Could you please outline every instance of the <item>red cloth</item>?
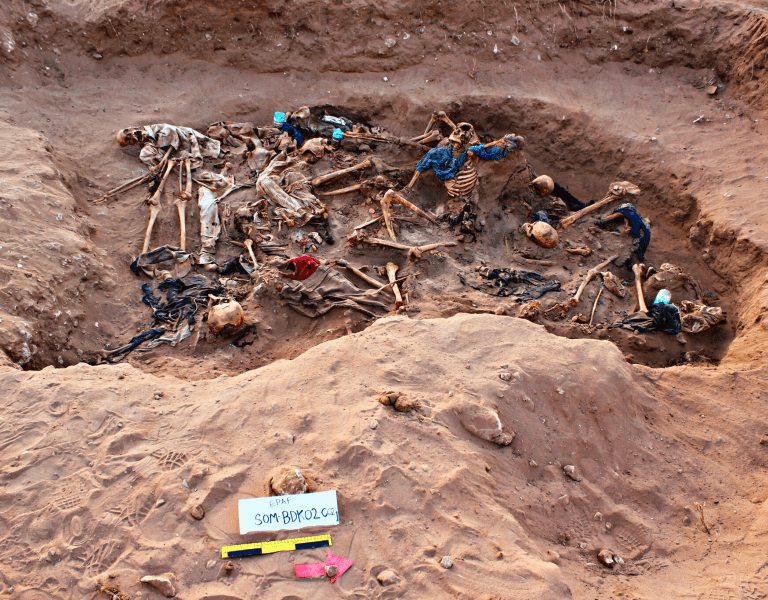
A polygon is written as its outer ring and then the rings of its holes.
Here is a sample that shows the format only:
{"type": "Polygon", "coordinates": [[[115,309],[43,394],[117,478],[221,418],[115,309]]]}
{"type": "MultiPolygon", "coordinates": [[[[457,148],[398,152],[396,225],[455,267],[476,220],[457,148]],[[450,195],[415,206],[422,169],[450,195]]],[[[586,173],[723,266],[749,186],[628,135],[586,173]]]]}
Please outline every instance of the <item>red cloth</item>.
{"type": "Polygon", "coordinates": [[[300,564],[295,564],[295,572],[298,578],[315,577],[325,576],[325,566],[333,565],[337,565],[337,574],[329,579],[333,583],[354,564],[354,560],[349,559],[326,552],[326,562],[322,563],[300,564]]]}
{"type": "Polygon", "coordinates": [[[320,263],[320,261],[313,257],[305,255],[288,260],[288,265],[293,265],[294,273],[292,273],[281,271],[282,274],[292,279],[302,281],[313,275],[320,263]]]}

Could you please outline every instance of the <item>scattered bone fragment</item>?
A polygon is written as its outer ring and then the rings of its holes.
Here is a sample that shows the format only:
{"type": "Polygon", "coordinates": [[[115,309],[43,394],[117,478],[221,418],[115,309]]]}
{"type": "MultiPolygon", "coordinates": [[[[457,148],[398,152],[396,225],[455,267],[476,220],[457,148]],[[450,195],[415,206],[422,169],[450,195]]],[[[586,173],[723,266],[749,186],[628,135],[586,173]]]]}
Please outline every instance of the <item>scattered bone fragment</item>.
{"type": "Polygon", "coordinates": [[[624,298],[626,295],[626,290],[619,278],[609,271],[602,271],[601,274],[604,286],[612,293],[620,298],[624,298]]]}
{"type": "Polygon", "coordinates": [[[378,396],[377,400],[382,404],[393,407],[400,412],[409,412],[409,411],[420,408],[420,403],[416,400],[408,397],[398,392],[387,391],[378,396]]]}
{"type": "Polygon", "coordinates": [[[581,478],[578,474],[575,465],[564,465],[563,470],[564,474],[572,480],[577,482],[581,482],[581,478]]]}
{"type": "Polygon", "coordinates": [[[193,518],[197,520],[202,520],[205,515],[205,510],[203,506],[198,504],[194,506],[190,509],[190,513],[193,518]]]}
{"type": "Polygon", "coordinates": [[[461,424],[468,432],[479,438],[501,446],[507,446],[511,444],[516,434],[503,424],[497,411],[483,404],[478,404],[467,399],[465,402],[455,408],[461,424]]]}
{"type": "Polygon", "coordinates": [[[164,596],[170,598],[176,596],[176,590],[172,580],[174,575],[170,573],[166,573],[158,576],[150,575],[142,577],[140,581],[154,588],[164,596]]]}
{"type": "Polygon", "coordinates": [[[277,470],[272,473],[268,481],[270,492],[275,495],[288,495],[306,493],[309,488],[305,475],[297,468],[293,467],[285,467],[277,470]]]}
{"type": "Polygon", "coordinates": [[[451,569],[453,565],[453,562],[450,556],[444,556],[441,560],[440,562],[442,567],[446,569],[451,569]]]}
{"type": "Polygon", "coordinates": [[[400,580],[393,570],[389,569],[385,569],[376,576],[376,578],[380,585],[384,586],[388,586],[397,584],[400,580]]]}
{"type": "Polygon", "coordinates": [[[338,566],[336,565],[325,565],[324,567],[325,575],[330,578],[330,577],[334,577],[337,575],[338,571],[338,566]]]}
{"type": "Polygon", "coordinates": [[[606,567],[613,568],[615,563],[613,551],[606,549],[602,549],[597,556],[597,560],[606,567]]]}
{"type": "Polygon", "coordinates": [[[518,314],[518,318],[525,319],[534,322],[538,319],[539,313],[541,306],[541,302],[538,300],[531,300],[520,305],[518,314]]]}

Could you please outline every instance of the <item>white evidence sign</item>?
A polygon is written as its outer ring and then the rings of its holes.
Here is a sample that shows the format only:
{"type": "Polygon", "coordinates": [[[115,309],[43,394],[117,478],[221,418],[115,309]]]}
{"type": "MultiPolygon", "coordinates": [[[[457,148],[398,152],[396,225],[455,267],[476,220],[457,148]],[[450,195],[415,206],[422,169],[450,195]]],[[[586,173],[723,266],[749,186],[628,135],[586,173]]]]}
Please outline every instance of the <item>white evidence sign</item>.
{"type": "Polygon", "coordinates": [[[299,529],[305,527],[339,525],[337,495],[336,490],[281,496],[240,499],[238,505],[240,535],[256,531],[269,531],[299,529]]]}

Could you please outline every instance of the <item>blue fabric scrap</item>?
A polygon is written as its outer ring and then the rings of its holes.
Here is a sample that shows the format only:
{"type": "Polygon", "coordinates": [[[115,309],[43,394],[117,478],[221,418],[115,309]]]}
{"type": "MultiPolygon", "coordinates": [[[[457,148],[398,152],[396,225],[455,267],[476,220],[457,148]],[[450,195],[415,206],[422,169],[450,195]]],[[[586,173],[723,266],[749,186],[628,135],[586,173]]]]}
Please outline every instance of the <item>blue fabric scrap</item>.
{"type": "Polygon", "coordinates": [[[304,142],[302,134],[292,125],[286,122],[282,124],[281,131],[288,132],[291,137],[295,140],[298,147],[302,146],[304,142]]]}
{"type": "Polygon", "coordinates": [[[482,145],[471,146],[455,159],[452,154],[450,145],[438,146],[432,149],[416,164],[416,171],[423,172],[431,168],[439,180],[449,180],[454,178],[465,162],[470,151],[483,160],[499,161],[506,157],[510,149],[517,149],[517,142],[513,140],[508,140],[508,144],[502,147],[495,146],[487,149],[482,145]]]}
{"type": "Polygon", "coordinates": [[[650,223],[638,214],[636,209],[632,203],[625,203],[612,212],[621,214],[626,218],[630,225],[629,235],[635,239],[636,250],[640,260],[644,260],[644,256],[650,242],[651,236],[650,223]]]}

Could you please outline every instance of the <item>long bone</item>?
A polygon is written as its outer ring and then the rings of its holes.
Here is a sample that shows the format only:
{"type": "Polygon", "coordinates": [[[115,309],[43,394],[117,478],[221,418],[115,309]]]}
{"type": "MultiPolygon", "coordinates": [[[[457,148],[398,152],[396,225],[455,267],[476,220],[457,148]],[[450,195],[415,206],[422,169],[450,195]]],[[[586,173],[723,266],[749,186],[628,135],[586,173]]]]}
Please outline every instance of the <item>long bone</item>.
{"type": "Polygon", "coordinates": [[[160,204],[159,199],[165,184],[165,182],[176,164],[174,160],[169,160],[165,172],[154,194],[145,201],[149,204],[150,212],[150,216],[143,244],[142,254],[148,252],[150,243],[151,234],[157,217],[160,211],[160,204]]]}
{"type": "Polygon", "coordinates": [[[394,230],[392,222],[391,207],[391,200],[385,195],[380,201],[382,213],[383,218],[389,235],[392,240],[397,240],[394,230]]]}
{"type": "Polygon", "coordinates": [[[423,253],[441,247],[453,247],[458,244],[455,242],[442,242],[411,247],[397,242],[375,238],[362,238],[362,241],[373,244],[390,247],[397,249],[408,251],[408,256],[411,260],[421,258],[423,253]]]}
{"type": "Polygon", "coordinates": [[[627,195],[638,195],[641,191],[639,187],[632,183],[627,181],[610,183],[608,192],[604,198],[585,208],[570,215],[559,222],[559,227],[565,229],[573,223],[588,214],[610,203],[627,195]]]}
{"type": "Polygon", "coordinates": [[[192,195],[191,159],[184,159],[184,165],[179,165],[179,196],[174,203],[177,207],[179,216],[180,230],[180,249],[185,251],[186,239],[185,214],[187,201],[191,199],[192,195]],[[186,169],[186,188],[182,192],[182,176],[186,169]]]}
{"type": "Polygon", "coordinates": [[[395,297],[396,302],[395,303],[398,308],[403,305],[403,300],[399,289],[396,283],[396,273],[400,267],[391,262],[386,264],[386,270],[389,280],[392,285],[391,289],[393,290],[395,297]]]}
{"type": "Polygon", "coordinates": [[[424,218],[435,224],[438,222],[436,217],[413,204],[403,196],[391,189],[385,193],[382,201],[393,202],[397,202],[407,208],[424,218]]]}
{"type": "Polygon", "coordinates": [[[246,238],[244,245],[247,249],[254,265],[254,269],[258,270],[260,268],[259,264],[256,259],[255,255],[253,251],[253,242],[250,238],[246,238]]]}
{"type": "Polygon", "coordinates": [[[451,129],[455,129],[456,126],[450,119],[444,111],[434,111],[431,117],[428,125],[423,135],[427,135],[437,123],[442,121],[448,125],[451,129]]]}
{"type": "Polygon", "coordinates": [[[583,293],[589,282],[593,279],[609,264],[614,260],[618,258],[618,254],[615,254],[591,269],[587,273],[587,275],[579,287],[575,296],[569,302],[574,306],[578,304],[583,293]]]}
{"type": "Polygon", "coordinates": [[[368,158],[354,166],[339,170],[316,177],[311,182],[312,187],[317,187],[326,183],[337,179],[347,174],[373,166],[373,158],[368,158]]]}
{"type": "Polygon", "coordinates": [[[98,204],[106,201],[110,198],[118,194],[134,188],[143,183],[152,179],[157,173],[163,169],[170,154],[174,149],[170,146],[168,150],[157,165],[149,168],[149,173],[139,176],[112,189],[105,193],[105,194],[93,203],[98,204]]]}
{"type": "Polygon", "coordinates": [[[641,264],[633,264],[633,272],[635,275],[635,280],[638,303],[640,312],[648,313],[647,307],[645,303],[643,291],[642,286],[642,272],[645,265],[641,264]]]}

